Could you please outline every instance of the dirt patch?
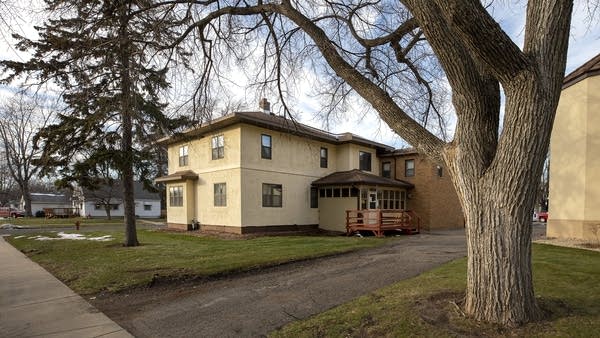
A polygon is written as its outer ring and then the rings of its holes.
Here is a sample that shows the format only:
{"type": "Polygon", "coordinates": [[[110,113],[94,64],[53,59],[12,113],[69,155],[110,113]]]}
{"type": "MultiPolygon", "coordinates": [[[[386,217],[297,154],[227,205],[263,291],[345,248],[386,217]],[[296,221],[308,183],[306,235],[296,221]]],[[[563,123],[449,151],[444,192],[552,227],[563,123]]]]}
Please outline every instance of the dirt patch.
{"type": "Polygon", "coordinates": [[[537,298],[543,317],[540,321],[513,328],[509,328],[494,324],[477,321],[469,318],[465,315],[463,311],[465,296],[464,292],[454,292],[446,291],[433,294],[425,299],[416,300],[414,304],[415,308],[421,319],[430,325],[447,332],[456,337],[502,337],[511,336],[518,337],[535,335],[539,335],[545,332],[551,333],[549,323],[561,317],[568,317],[572,312],[569,306],[563,301],[559,299],[555,299],[537,298]]]}
{"type": "Polygon", "coordinates": [[[600,252],[600,242],[593,242],[577,239],[568,239],[548,237],[544,237],[534,241],[535,243],[548,244],[558,246],[590,250],[600,252]]]}

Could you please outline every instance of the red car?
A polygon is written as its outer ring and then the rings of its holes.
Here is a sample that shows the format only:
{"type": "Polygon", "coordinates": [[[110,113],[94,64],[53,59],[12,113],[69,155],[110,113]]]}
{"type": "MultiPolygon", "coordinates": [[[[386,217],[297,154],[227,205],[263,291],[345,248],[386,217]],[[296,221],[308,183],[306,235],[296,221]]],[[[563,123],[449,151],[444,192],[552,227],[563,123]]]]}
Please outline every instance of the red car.
{"type": "Polygon", "coordinates": [[[538,213],[537,212],[537,217],[538,221],[543,222],[547,222],[548,218],[548,212],[543,211],[538,213]]]}
{"type": "Polygon", "coordinates": [[[7,207],[0,207],[0,217],[4,217],[5,218],[10,217],[15,218],[20,217],[24,217],[25,214],[24,211],[13,208],[7,207]]]}

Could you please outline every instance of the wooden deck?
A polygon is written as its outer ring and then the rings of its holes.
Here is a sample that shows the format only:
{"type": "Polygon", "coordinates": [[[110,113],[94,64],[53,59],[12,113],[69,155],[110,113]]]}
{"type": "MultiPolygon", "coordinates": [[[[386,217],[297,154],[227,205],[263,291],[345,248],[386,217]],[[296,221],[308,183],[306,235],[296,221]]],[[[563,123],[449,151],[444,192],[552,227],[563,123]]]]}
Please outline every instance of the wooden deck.
{"type": "Polygon", "coordinates": [[[401,231],[405,233],[412,234],[420,232],[420,219],[415,212],[410,210],[384,209],[368,209],[363,210],[346,210],[346,225],[347,235],[351,235],[355,232],[363,230],[366,231],[371,231],[378,237],[383,237],[385,231],[401,231]]]}

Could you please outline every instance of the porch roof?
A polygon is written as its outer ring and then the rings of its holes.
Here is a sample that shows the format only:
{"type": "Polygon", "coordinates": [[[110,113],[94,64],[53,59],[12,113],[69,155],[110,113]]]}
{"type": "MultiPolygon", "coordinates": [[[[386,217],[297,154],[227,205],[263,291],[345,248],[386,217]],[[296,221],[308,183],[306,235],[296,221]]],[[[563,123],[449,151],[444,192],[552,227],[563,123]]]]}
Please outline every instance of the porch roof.
{"type": "Polygon", "coordinates": [[[194,180],[198,179],[198,174],[190,170],[187,170],[183,171],[179,171],[169,175],[156,178],[154,183],[160,183],[176,181],[189,180],[194,180]]]}
{"type": "Polygon", "coordinates": [[[321,178],[312,182],[312,186],[337,185],[357,185],[359,184],[407,188],[409,189],[414,187],[414,185],[408,182],[379,176],[361,171],[362,170],[354,169],[353,170],[347,171],[336,172],[321,178]]]}

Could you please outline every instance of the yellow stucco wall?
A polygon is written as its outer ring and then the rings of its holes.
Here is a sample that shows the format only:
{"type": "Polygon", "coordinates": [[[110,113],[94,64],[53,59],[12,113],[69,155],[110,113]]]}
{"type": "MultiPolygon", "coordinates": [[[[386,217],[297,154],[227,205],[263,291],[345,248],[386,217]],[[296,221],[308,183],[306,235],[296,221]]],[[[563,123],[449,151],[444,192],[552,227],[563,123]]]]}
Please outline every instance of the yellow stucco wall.
{"type": "Polygon", "coordinates": [[[188,181],[171,182],[167,184],[167,223],[179,224],[181,228],[185,228],[186,225],[191,224],[192,219],[195,218],[195,211],[193,202],[189,204],[189,201],[193,201],[196,194],[195,188],[196,182],[192,180],[186,180],[188,181]],[[171,206],[169,200],[169,187],[177,187],[179,186],[183,187],[184,202],[182,206],[171,206]]]}
{"type": "Polygon", "coordinates": [[[370,173],[377,175],[380,175],[380,161],[376,154],[376,149],[362,146],[355,144],[347,143],[345,144],[338,145],[337,150],[337,154],[336,158],[337,164],[337,171],[346,171],[354,169],[359,169],[359,152],[362,151],[366,152],[371,153],[371,169],[370,173]]]}
{"type": "Polygon", "coordinates": [[[357,208],[357,197],[347,197],[343,198],[339,197],[340,198],[319,198],[319,227],[325,230],[345,232],[346,230],[346,210],[353,210],[357,208]]]}
{"type": "Polygon", "coordinates": [[[554,237],[590,239],[591,224],[600,223],[600,113],[600,76],[594,76],[583,80],[563,90],[557,110],[550,146],[550,178],[549,219],[547,227],[547,236],[554,237]]]}

